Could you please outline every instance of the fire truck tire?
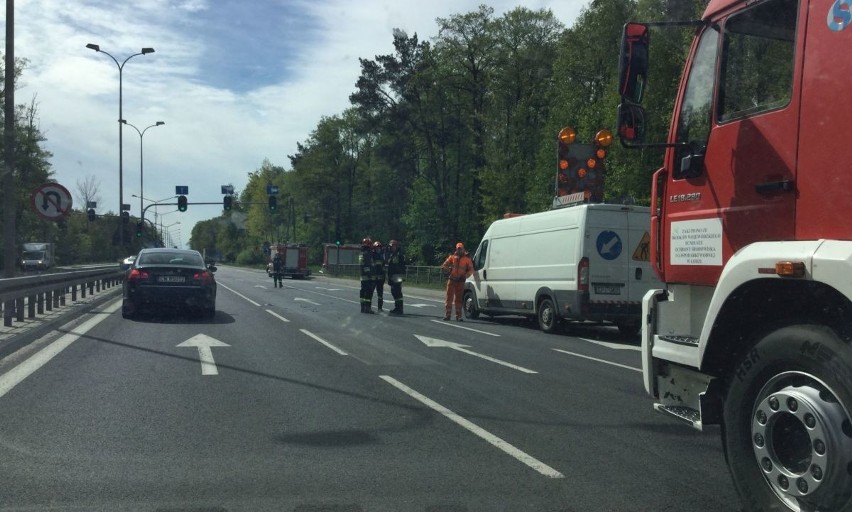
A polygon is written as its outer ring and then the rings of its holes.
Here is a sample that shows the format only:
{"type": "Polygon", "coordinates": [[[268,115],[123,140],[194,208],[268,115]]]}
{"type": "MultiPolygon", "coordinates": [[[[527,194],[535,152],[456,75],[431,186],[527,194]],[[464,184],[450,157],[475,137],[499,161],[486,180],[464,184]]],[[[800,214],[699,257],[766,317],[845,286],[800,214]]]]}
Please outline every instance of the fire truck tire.
{"type": "Polygon", "coordinates": [[[838,512],[852,510],[852,376],[852,347],[828,327],[813,325],[798,325],[778,329],[763,337],[741,360],[731,376],[724,405],[723,444],[729,469],[746,511],[799,511],[814,510],[838,512]]]}
{"type": "Polygon", "coordinates": [[[551,334],[556,333],[559,329],[560,321],[558,317],[556,309],[552,300],[548,297],[544,297],[539,303],[537,316],[539,327],[543,332],[551,334]]]}
{"type": "Polygon", "coordinates": [[[476,300],[474,292],[468,290],[464,292],[463,297],[463,307],[464,317],[467,319],[475,319],[479,318],[479,311],[477,307],[476,300]]]}

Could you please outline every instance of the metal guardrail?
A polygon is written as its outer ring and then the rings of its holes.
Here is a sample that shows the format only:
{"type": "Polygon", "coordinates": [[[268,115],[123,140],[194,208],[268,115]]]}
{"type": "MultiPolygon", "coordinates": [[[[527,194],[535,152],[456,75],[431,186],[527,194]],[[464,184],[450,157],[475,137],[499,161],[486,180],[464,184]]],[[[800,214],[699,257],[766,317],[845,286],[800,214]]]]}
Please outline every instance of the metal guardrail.
{"type": "Polygon", "coordinates": [[[31,276],[0,279],[0,303],[3,309],[4,326],[11,327],[14,320],[24,321],[25,317],[34,318],[36,314],[43,314],[45,310],[51,311],[55,307],[65,306],[65,294],[70,293],[72,301],[77,301],[78,289],[81,298],[85,298],[88,289],[89,294],[121,284],[124,272],[114,265],[75,271],[69,271],[31,276]]]}
{"type": "MultiPolygon", "coordinates": [[[[405,281],[410,284],[445,284],[446,278],[443,274],[440,267],[428,266],[414,266],[408,265],[406,269],[405,281]]],[[[360,265],[356,264],[333,264],[323,268],[323,273],[338,277],[347,277],[360,278],[360,265]]]]}

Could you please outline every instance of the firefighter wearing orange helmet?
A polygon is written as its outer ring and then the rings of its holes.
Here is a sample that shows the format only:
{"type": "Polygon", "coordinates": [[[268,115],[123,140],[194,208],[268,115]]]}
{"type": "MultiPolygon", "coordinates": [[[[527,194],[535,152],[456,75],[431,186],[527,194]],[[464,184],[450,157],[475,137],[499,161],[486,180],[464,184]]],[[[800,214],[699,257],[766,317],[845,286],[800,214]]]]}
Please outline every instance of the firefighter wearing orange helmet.
{"type": "Polygon", "coordinates": [[[372,247],[373,243],[370,237],[366,237],[362,239],[361,248],[361,253],[359,256],[360,278],[361,282],[360,295],[360,299],[361,313],[373,314],[372,307],[372,298],[375,287],[375,283],[373,277],[373,266],[372,247]]]}
{"type": "Polygon", "coordinates": [[[464,286],[464,282],[469,276],[473,274],[474,269],[472,260],[466,251],[462,242],[458,242],[454,253],[450,254],[441,267],[442,271],[447,278],[446,296],[445,305],[445,321],[450,321],[453,303],[455,305],[456,317],[457,321],[463,321],[462,314],[463,305],[462,300],[464,286]]]}

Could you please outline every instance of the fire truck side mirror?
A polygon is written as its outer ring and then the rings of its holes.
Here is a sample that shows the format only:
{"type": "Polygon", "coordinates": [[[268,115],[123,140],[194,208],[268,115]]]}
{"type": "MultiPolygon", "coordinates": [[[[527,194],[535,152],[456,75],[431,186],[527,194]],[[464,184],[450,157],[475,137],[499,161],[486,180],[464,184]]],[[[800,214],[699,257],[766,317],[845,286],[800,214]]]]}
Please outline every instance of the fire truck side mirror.
{"type": "Polygon", "coordinates": [[[642,144],[645,140],[645,111],[641,106],[633,104],[622,103],[618,107],[617,125],[618,129],[618,134],[622,143],[629,142],[637,144],[642,144]]]}
{"type": "Polygon", "coordinates": [[[620,54],[620,64],[619,75],[620,79],[619,90],[623,103],[640,104],[643,99],[647,77],[649,49],[649,35],[648,26],[643,24],[630,22],[624,25],[624,29],[620,54]]]}

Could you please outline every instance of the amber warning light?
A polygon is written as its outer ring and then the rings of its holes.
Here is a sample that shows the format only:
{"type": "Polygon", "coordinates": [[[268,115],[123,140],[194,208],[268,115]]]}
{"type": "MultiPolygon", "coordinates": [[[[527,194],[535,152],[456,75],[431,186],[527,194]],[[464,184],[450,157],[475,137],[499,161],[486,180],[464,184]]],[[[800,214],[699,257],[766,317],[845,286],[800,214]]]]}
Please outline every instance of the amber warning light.
{"type": "Polygon", "coordinates": [[[582,198],[580,202],[598,203],[603,202],[604,196],[605,167],[604,160],[607,155],[606,148],[613,142],[613,134],[608,130],[601,130],[596,133],[591,143],[578,143],[576,130],[571,127],[564,127],[557,134],[557,173],[555,187],[555,196],[552,207],[558,208],[575,204],[578,197],[582,198]],[[573,199],[568,202],[568,196],[573,199]]]}

